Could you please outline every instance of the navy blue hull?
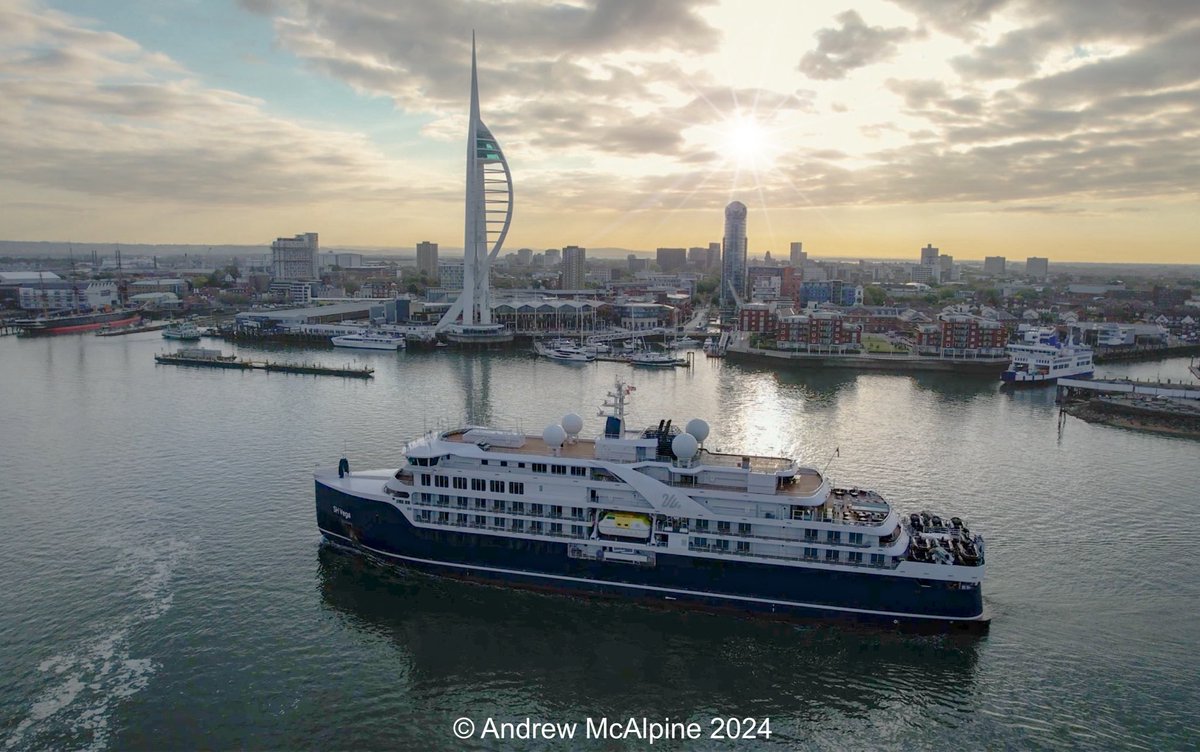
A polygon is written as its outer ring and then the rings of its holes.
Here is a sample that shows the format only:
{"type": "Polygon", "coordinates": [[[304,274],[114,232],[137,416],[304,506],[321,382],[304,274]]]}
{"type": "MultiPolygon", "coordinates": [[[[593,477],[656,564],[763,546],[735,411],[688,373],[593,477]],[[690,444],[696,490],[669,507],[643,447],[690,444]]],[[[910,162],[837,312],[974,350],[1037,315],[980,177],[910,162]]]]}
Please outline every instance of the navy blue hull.
{"type": "Polygon", "coordinates": [[[865,573],[782,566],[657,552],[654,567],[568,557],[568,543],[488,535],[465,530],[417,528],[390,504],[349,495],[316,482],[317,524],[326,538],[338,544],[366,550],[392,562],[426,572],[519,587],[660,602],[664,604],[746,612],[801,619],[836,617],[869,622],[940,628],[983,628],[981,589],[949,587],[948,583],[865,573]],[[350,517],[334,511],[335,506],[350,517]]]}

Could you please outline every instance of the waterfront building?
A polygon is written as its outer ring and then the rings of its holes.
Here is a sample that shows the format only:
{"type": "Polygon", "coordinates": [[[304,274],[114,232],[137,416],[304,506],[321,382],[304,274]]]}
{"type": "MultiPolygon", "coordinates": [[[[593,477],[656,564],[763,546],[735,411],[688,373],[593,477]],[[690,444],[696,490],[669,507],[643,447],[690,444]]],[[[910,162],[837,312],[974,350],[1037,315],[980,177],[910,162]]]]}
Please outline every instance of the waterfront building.
{"type": "Polygon", "coordinates": [[[1003,276],[1006,271],[1006,261],[1005,257],[999,256],[989,256],[984,259],[983,273],[992,276],[1003,276]]]}
{"type": "Polygon", "coordinates": [[[439,270],[438,244],[430,241],[423,241],[416,244],[417,266],[418,273],[423,273],[430,279],[436,278],[439,270]]]}
{"type": "Polygon", "coordinates": [[[862,325],[847,322],[845,315],[839,312],[818,310],[805,313],[781,316],[776,327],[776,346],[780,349],[791,349],[805,351],[836,352],[854,351],[861,348],[862,325]]]}
{"type": "Polygon", "coordinates": [[[766,303],[747,303],[740,307],[738,313],[738,330],[743,332],[760,333],[769,333],[774,332],[778,321],[774,306],[766,303]]]}
{"type": "Polygon", "coordinates": [[[1028,257],[1026,261],[1026,276],[1036,280],[1045,281],[1048,276],[1048,259],[1043,257],[1028,257]]]}
{"type": "Polygon", "coordinates": [[[129,290],[131,294],[161,293],[171,293],[181,298],[187,295],[190,289],[187,281],[181,278],[153,278],[137,280],[129,283],[129,290]]]}
{"type": "Polygon", "coordinates": [[[996,357],[1005,355],[1009,334],[1007,328],[1000,322],[972,314],[944,312],[938,315],[936,322],[917,326],[916,338],[917,351],[922,354],[970,357],[996,357]]]}
{"type": "Polygon", "coordinates": [[[675,311],[671,306],[656,303],[644,302],[628,302],[613,305],[613,314],[619,326],[634,331],[660,328],[671,324],[675,311]]]}
{"type": "Polygon", "coordinates": [[[725,208],[725,229],[722,250],[721,279],[719,301],[722,311],[732,314],[742,302],[746,294],[747,242],[747,208],[742,202],[734,201],[725,208]]]}
{"type": "Polygon", "coordinates": [[[475,44],[472,36],[470,107],[466,151],[464,254],[462,291],[437,325],[438,332],[446,331],[449,338],[460,343],[481,343],[511,340],[511,333],[491,321],[490,270],[502,247],[510,227],[513,210],[513,182],[507,161],[498,142],[481,119],[475,44]]]}
{"type": "Polygon", "coordinates": [[[319,277],[318,259],[319,243],[317,233],[303,233],[291,238],[277,238],[272,244],[272,273],[275,280],[313,280],[319,277]]]}
{"type": "Polygon", "coordinates": [[[116,283],[111,281],[68,281],[57,279],[53,281],[44,281],[33,284],[22,284],[18,289],[18,298],[20,307],[25,310],[94,309],[118,305],[120,300],[116,283]]]}
{"type": "Polygon", "coordinates": [[[681,270],[685,267],[687,260],[687,251],[683,248],[658,248],[656,251],[656,262],[661,272],[673,272],[681,270]]]}
{"type": "Polygon", "coordinates": [[[562,271],[560,289],[581,289],[585,288],[586,272],[586,249],[578,246],[567,246],[562,249],[562,271]]]}

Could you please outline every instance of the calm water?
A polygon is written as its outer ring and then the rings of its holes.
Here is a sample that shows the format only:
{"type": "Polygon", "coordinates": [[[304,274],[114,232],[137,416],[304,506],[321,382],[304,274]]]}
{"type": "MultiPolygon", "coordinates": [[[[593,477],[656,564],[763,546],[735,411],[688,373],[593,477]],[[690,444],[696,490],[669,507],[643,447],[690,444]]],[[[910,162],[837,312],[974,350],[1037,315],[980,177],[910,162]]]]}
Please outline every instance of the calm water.
{"type": "MultiPolygon", "coordinates": [[[[616,364],[568,366],[514,354],[289,352],[289,356],[333,362],[370,361],[378,370],[373,382],[156,366],[151,356],[165,345],[154,333],[120,337],[0,338],[0,511],[5,539],[0,567],[0,744],[5,749],[353,748],[460,749],[450,727],[455,718],[564,721],[641,716],[702,721],[714,715],[771,717],[772,739],[736,746],[809,749],[1196,748],[1200,734],[1200,565],[1200,442],[1067,421],[1060,434],[1051,390],[1005,393],[989,379],[824,372],[783,374],[699,359],[694,371],[644,372],[616,364]],[[995,618],[989,635],[976,639],[900,635],[815,625],[801,627],[500,590],[391,571],[321,547],[315,527],[310,472],[347,454],[353,467],[394,466],[402,441],[443,421],[476,421],[536,430],[570,410],[589,417],[617,374],[634,377],[634,422],[703,417],[713,425],[712,447],[795,454],[844,483],[875,487],[907,510],[928,507],[962,516],[988,539],[987,603],[995,618]]],[[[1184,378],[1186,361],[1106,368],[1101,372],[1184,378]]],[[[647,748],[636,741],[574,748],[647,748]]],[[[687,748],[732,748],[733,743],[693,742],[687,748]]]]}

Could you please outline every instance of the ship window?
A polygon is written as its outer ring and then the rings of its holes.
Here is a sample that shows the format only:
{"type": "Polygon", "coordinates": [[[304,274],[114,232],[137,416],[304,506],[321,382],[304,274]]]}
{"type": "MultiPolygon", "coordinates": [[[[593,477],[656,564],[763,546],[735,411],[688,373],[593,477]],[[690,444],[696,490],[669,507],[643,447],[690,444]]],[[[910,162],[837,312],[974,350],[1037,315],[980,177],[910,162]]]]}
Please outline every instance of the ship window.
{"type": "Polygon", "coordinates": [[[445,523],[449,521],[449,512],[438,512],[438,523],[445,523]]]}
{"type": "Polygon", "coordinates": [[[850,563],[861,564],[862,562],[862,552],[850,552],[848,555],[848,559],[850,563]]]}
{"type": "Polygon", "coordinates": [[[532,521],[530,524],[530,531],[534,533],[543,533],[543,523],[539,521],[532,521]]]}
{"type": "Polygon", "coordinates": [[[505,519],[500,517],[494,517],[493,520],[493,526],[500,528],[505,528],[505,519]]]}
{"type": "Polygon", "coordinates": [[[832,549],[827,549],[826,552],[825,557],[827,561],[838,561],[839,555],[839,551],[832,549]]]}
{"type": "Polygon", "coordinates": [[[513,530],[518,531],[523,531],[525,526],[524,520],[516,519],[512,521],[512,526],[513,530]]]}
{"type": "Polygon", "coordinates": [[[695,520],[695,524],[694,526],[696,530],[708,531],[709,527],[709,521],[706,519],[699,519],[699,518],[695,520]]]}
{"type": "Polygon", "coordinates": [[[486,490],[486,483],[484,479],[476,478],[471,478],[471,489],[477,491],[482,491],[486,490]]]}
{"type": "Polygon", "coordinates": [[[524,514],[524,506],[523,502],[512,502],[511,507],[511,511],[515,514],[524,514]]]}
{"type": "Polygon", "coordinates": [[[449,479],[444,476],[438,476],[434,478],[436,487],[445,488],[449,487],[449,479]]]}
{"type": "Polygon", "coordinates": [[[519,482],[509,482],[508,487],[508,492],[511,494],[515,494],[519,495],[524,493],[524,487],[523,483],[519,482]]]}
{"type": "Polygon", "coordinates": [[[805,529],[804,534],[804,539],[808,541],[813,541],[817,540],[818,536],[818,531],[815,529],[805,529]]]}
{"type": "Polygon", "coordinates": [[[750,549],[750,542],[740,541],[737,544],[737,551],[740,553],[749,553],[750,549]]]}
{"type": "Polygon", "coordinates": [[[461,489],[465,490],[467,487],[467,479],[464,477],[455,477],[453,480],[453,487],[456,489],[461,489]]]}
{"type": "Polygon", "coordinates": [[[543,463],[532,463],[532,471],[536,473],[545,473],[547,470],[547,465],[543,463]]]}
{"type": "Polygon", "coordinates": [[[508,466],[508,462],[506,461],[501,461],[500,464],[501,467],[506,467],[508,466]]]}
{"type": "Polygon", "coordinates": [[[805,558],[810,559],[816,559],[818,556],[818,549],[811,547],[805,547],[803,554],[805,558]]]}
{"type": "Polygon", "coordinates": [[[427,473],[420,474],[422,479],[421,481],[422,485],[426,485],[426,486],[430,485],[431,481],[431,475],[427,473]]]}
{"type": "Polygon", "coordinates": [[[456,516],[457,523],[461,525],[465,525],[468,520],[468,515],[459,512],[456,516]]]}
{"type": "Polygon", "coordinates": [[[550,516],[555,517],[561,517],[563,513],[562,506],[555,505],[550,507],[550,516]]]}
{"type": "Polygon", "coordinates": [[[566,475],[566,467],[561,465],[551,465],[551,473],[555,474],[566,475]]]}
{"type": "Polygon", "coordinates": [[[718,550],[725,551],[729,549],[729,541],[725,539],[718,539],[713,543],[718,550]]]}
{"type": "Polygon", "coordinates": [[[561,534],[563,529],[562,523],[550,523],[549,530],[551,534],[561,534]]]}
{"type": "Polygon", "coordinates": [[[486,516],[480,515],[476,515],[474,519],[476,525],[481,527],[486,525],[486,516]]]}
{"type": "Polygon", "coordinates": [[[838,543],[841,539],[841,535],[840,531],[827,531],[827,541],[830,543],[838,543]]]}
{"type": "Polygon", "coordinates": [[[707,547],[708,543],[707,538],[703,537],[695,537],[694,542],[695,546],[700,548],[707,547]]]}
{"type": "Polygon", "coordinates": [[[751,532],[751,525],[748,523],[738,523],[738,533],[744,535],[749,535],[751,532]]]}
{"type": "Polygon", "coordinates": [[[848,537],[849,543],[854,544],[862,544],[863,540],[863,533],[849,533],[848,537]]]}
{"type": "Polygon", "coordinates": [[[519,462],[517,466],[519,469],[523,469],[526,467],[526,463],[522,462],[519,462]]]}
{"type": "Polygon", "coordinates": [[[718,521],[717,526],[717,532],[721,534],[727,534],[730,532],[731,526],[728,521],[718,521]]]}
{"type": "Polygon", "coordinates": [[[493,511],[503,511],[506,507],[506,503],[502,500],[495,500],[493,504],[493,511]]]}
{"type": "Polygon", "coordinates": [[[475,508],[480,509],[486,508],[487,503],[486,499],[480,498],[475,498],[475,508]]]}
{"type": "Polygon", "coordinates": [[[461,508],[466,508],[468,505],[468,499],[462,496],[458,496],[456,499],[457,506],[461,508]]]}
{"type": "Polygon", "coordinates": [[[485,459],[481,461],[481,464],[484,466],[488,466],[490,461],[485,459]]]}
{"type": "Polygon", "coordinates": [[[870,563],[874,566],[884,566],[884,556],[881,554],[871,554],[870,563]]]}
{"type": "Polygon", "coordinates": [[[582,466],[571,466],[571,475],[576,476],[587,476],[587,469],[582,466]]]}
{"type": "Polygon", "coordinates": [[[491,480],[489,484],[490,491],[494,493],[504,493],[504,482],[497,480],[491,480]]]}
{"type": "Polygon", "coordinates": [[[571,534],[576,537],[582,537],[584,534],[584,527],[580,525],[571,525],[571,534]]]}

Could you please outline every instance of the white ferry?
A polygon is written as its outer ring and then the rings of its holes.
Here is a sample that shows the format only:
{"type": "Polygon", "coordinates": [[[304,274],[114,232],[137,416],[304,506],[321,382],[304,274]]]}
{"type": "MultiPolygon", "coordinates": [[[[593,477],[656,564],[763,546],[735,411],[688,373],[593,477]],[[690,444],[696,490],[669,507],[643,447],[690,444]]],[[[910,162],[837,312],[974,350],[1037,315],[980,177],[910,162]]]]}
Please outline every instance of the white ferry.
{"type": "Polygon", "coordinates": [[[170,324],[162,330],[162,338],[186,341],[193,341],[201,339],[202,334],[197,326],[193,323],[189,321],[184,321],[170,324]]]}
{"type": "Polygon", "coordinates": [[[384,350],[397,350],[405,347],[405,338],[403,334],[390,332],[376,331],[364,331],[366,332],[332,337],[331,341],[334,346],[350,348],[384,350]]]}
{"type": "Polygon", "coordinates": [[[626,401],[633,389],[619,381],[604,403],[603,428],[594,438],[582,438],[584,420],[572,413],[537,435],[471,426],[427,434],[405,445],[400,468],[352,472],[345,457],[336,469],[315,473],[316,522],[326,541],[425,572],[508,586],[634,599],[678,606],[755,613],[787,618],[838,617],[892,624],[972,628],[986,628],[981,589],[984,576],[984,542],[956,517],[944,518],[926,512],[903,517],[877,492],[833,487],[821,471],[782,457],[722,453],[703,447],[710,430],[704,420],[691,420],[682,432],[667,419],[640,430],[626,429],[626,401]]]}
{"type": "Polygon", "coordinates": [[[1008,345],[1011,362],[1009,368],[1000,375],[1003,382],[1015,384],[1052,384],[1059,378],[1090,378],[1094,372],[1092,348],[1070,342],[1060,343],[1056,329],[1050,328],[1032,328],[1025,331],[1021,342],[1008,345]]]}

